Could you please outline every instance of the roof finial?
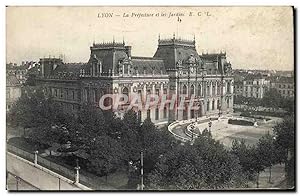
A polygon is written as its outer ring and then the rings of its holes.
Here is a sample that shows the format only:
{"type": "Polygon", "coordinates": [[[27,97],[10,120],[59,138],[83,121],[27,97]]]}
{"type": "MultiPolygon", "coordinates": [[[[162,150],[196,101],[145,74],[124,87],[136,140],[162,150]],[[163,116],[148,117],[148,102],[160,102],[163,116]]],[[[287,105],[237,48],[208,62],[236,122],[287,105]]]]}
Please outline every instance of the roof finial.
{"type": "Polygon", "coordinates": [[[160,32],[158,36],[158,41],[160,41],[160,32]]]}
{"type": "Polygon", "coordinates": [[[124,36],[123,34],[123,45],[125,45],[124,36]]]}
{"type": "Polygon", "coordinates": [[[175,32],[173,32],[173,39],[175,39],[175,32]]]}
{"type": "Polygon", "coordinates": [[[115,42],[115,36],[113,36],[113,45],[115,42]]]}
{"type": "Polygon", "coordinates": [[[193,38],[194,44],[195,42],[195,34],[194,32],[193,38]]]}

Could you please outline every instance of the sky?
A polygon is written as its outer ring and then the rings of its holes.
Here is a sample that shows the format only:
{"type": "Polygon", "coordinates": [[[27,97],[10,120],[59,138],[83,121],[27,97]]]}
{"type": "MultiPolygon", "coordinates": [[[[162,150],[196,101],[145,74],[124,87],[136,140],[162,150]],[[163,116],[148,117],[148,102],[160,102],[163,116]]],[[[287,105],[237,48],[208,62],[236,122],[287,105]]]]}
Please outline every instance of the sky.
{"type": "Polygon", "coordinates": [[[177,37],[192,40],[195,34],[197,53],[206,52],[210,53],[222,51],[226,51],[228,61],[230,61],[234,69],[257,69],[290,70],[294,69],[293,11],[291,7],[6,7],[6,61],[18,63],[25,61],[36,61],[40,58],[44,57],[64,55],[66,62],[87,62],[90,54],[89,48],[93,42],[100,43],[115,40],[121,42],[124,38],[126,45],[132,45],[132,56],[153,56],[157,48],[159,33],[161,38],[172,38],[174,32],[177,37]]]}

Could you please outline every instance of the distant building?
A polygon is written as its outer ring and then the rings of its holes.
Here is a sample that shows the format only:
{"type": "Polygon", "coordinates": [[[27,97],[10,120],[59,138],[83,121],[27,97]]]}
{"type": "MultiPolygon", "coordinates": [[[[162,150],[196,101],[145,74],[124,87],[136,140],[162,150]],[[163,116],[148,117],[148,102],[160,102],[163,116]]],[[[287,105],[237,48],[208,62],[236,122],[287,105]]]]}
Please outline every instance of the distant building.
{"type": "Polygon", "coordinates": [[[244,81],[243,82],[243,96],[246,97],[263,98],[263,97],[265,93],[270,87],[270,80],[267,80],[263,78],[256,78],[254,79],[247,79],[244,81]]]}
{"type": "Polygon", "coordinates": [[[275,88],[279,93],[283,97],[293,97],[295,96],[294,83],[295,78],[293,77],[279,77],[273,80],[272,81],[272,88],[275,88]]]}
{"type": "MultiPolygon", "coordinates": [[[[139,119],[142,121],[148,117],[156,124],[164,124],[176,120],[184,120],[204,116],[215,115],[221,112],[225,114],[233,111],[233,80],[231,64],[226,61],[226,53],[210,54],[205,54],[199,55],[196,50],[195,40],[186,40],[178,39],[174,36],[170,39],[159,39],[157,50],[153,57],[142,57],[132,56],[131,51],[131,46],[125,46],[125,43],[117,43],[114,41],[110,43],[94,44],[90,47],[90,57],[88,63],[65,64],[58,58],[44,58],[40,59],[40,75],[37,80],[37,84],[44,86],[46,92],[52,95],[55,100],[59,102],[65,111],[73,114],[80,109],[82,105],[87,103],[98,106],[99,100],[103,95],[110,94],[124,94],[130,96],[137,95],[143,99],[150,94],[174,96],[184,101],[184,109],[172,108],[170,104],[166,104],[162,109],[158,104],[147,110],[140,110],[135,107],[139,119]],[[198,110],[190,109],[187,107],[192,99],[199,108],[198,110]],[[179,95],[183,95],[184,99],[179,98],[179,95]]],[[[130,103],[126,103],[119,106],[116,114],[121,117],[130,103]]],[[[109,100],[104,103],[108,105],[113,104],[113,100],[109,100]]]]}
{"type": "Polygon", "coordinates": [[[234,81],[234,95],[237,96],[243,96],[243,82],[241,81],[234,81]]]}
{"type": "Polygon", "coordinates": [[[16,75],[12,74],[8,74],[6,77],[6,110],[9,111],[14,103],[16,102],[21,95],[21,88],[22,84],[20,82],[17,78],[16,75]]]}
{"type": "Polygon", "coordinates": [[[253,74],[249,74],[241,81],[235,81],[234,88],[235,95],[239,95],[244,97],[263,98],[263,97],[265,93],[271,86],[270,80],[265,78],[262,74],[258,74],[254,75],[253,74]]]}

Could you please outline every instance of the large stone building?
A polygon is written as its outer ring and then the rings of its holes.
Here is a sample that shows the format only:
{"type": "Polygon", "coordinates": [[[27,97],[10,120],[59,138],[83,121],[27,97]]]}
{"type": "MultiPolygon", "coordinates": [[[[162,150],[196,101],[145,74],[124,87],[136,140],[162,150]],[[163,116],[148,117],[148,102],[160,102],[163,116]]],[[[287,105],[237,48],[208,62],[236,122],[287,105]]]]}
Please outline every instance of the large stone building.
{"type": "Polygon", "coordinates": [[[245,97],[249,97],[258,98],[260,99],[264,97],[265,92],[266,92],[270,89],[271,85],[270,80],[263,78],[253,78],[253,75],[251,78],[247,77],[243,80],[245,81],[239,81],[234,83],[234,91],[235,95],[237,95],[245,97]]]}
{"type": "MultiPolygon", "coordinates": [[[[54,97],[56,101],[60,102],[65,111],[75,114],[83,104],[88,103],[99,107],[99,100],[103,95],[112,94],[114,95],[121,94],[129,95],[129,99],[135,95],[139,96],[145,101],[147,95],[154,94],[161,96],[166,94],[170,97],[175,95],[176,100],[175,107],[170,103],[161,106],[161,101],[148,109],[132,108],[137,111],[139,117],[142,121],[148,117],[156,124],[164,124],[176,120],[180,120],[232,112],[233,108],[233,81],[231,64],[226,61],[226,53],[210,54],[203,54],[199,55],[196,50],[195,40],[186,40],[178,39],[174,36],[170,39],[158,39],[158,47],[153,57],[142,57],[132,56],[131,51],[131,46],[126,46],[125,43],[118,43],[114,41],[110,43],[93,44],[90,48],[90,57],[87,63],[68,64],[63,62],[58,58],[44,58],[40,59],[41,71],[37,83],[45,87],[46,91],[54,97]],[[192,102],[200,108],[192,109],[188,106],[192,102]],[[184,108],[179,108],[179,102],[182,101],[184,108]]],[[[119,105],[115,113],[121,117],[130,104],[129,102],[119,105]]],[[[115,100],[109,99],[105,99],[105,106],[113,105],[115,100]]]]}
{"type": "Polygon", "coordinates": [[[279,78],[275,78],[272,82],[272,88],[275,88],[279,93],[282,97],[289,98],[293,98],[295,95],[294,84],[295,78],[293,77],[277,77],[279,78]]]}

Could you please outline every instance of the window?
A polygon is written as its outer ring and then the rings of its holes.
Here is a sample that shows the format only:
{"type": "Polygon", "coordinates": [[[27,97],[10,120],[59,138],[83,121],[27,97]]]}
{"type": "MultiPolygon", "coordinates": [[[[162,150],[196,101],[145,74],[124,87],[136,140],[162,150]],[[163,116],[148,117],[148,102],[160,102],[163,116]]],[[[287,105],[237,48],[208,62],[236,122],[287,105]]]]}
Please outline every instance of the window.
{"type": "Polygon", "coordinates": [[[139,110],[137,115],[138,119],[138,122],[141,123],[142,116],[142,112],[140,111],[139,110]]]}
{"type": "Polygon", "coordinates": [[[156,95],[160,96],[159,95],[159,91],[161,90],[157,89],[155,91],[156,95]]]}
{"type": "Polygon", "coordinates": [[[201,96],[201,89],[202,91],[201,86],[199,83],[198,87],[198,91],[197,95],[200,96],[201,96]]]}
{"type": "Polygon", "coordinates": [[[279,84],[279,88],[281,88],[281,84],[279,84]]]}
{"type": "Polygon", "coordinates": [[[166,95],[167,95],[167,89],[165,89],[167,88],[163,89],[163,94],[166,95]]]}
{"type": "Polygon", "coordinates": [[[228,98],[227,101],[227,108],[231,107],[230,106],[230,98],[228,98]]]}
{"type": "Polygon", "coordinates": [[[221,109],[220,100],[218,98],[217,103],[217,109],[221,109]]]}
{"type": "Polygon", "coordinates": [[[207,102],[207,111],[209,111],[209,106],[210,102],[208,100],[207,102]]]}
{"type": "Polygon", "coordinates": [[[207,94],[206,92],[207,96],[210,96],[210,85],[208,83],[206,90],[207,94]]]}
{"type": "Polygon", "coordinates": [[[151,94],[151,90],[149,89],[147,89],[147,95],[151,94]]]}
{"type": "Polygon", "coordinates": [[[149,118],[151,118],[151,112],[149,108],[147,111],[147,118],[151,119],[149,118]]]}
{"type": "Polygon", "coordinates": [[[58,95],[58,90],[56,89],[54,89],[54,94],[56,98],[58,95]]]}
{"type": "Polygon", "coordinates": [[[60,89],[60,98],[63,98],[63,89],[60,89]]]}
{"type": "Polygon", "coordinates": [[[72,100],[75,100],[75,92],[76,91],[72,90],[72,100]]]}
{"type": "Polygon", "coordinates": [[[142,90],[138,90],[138,94],[139,98],[142,98],[142,90]]]}
{"type": "Polygon", "coordinates": [[[96,93],[97,95],[96,91],[97,92],[94,88],[94,90],[92,90],[92,102],[96,102],[96,93]]]}
{"type": "Polygon", "coordinates": [[[124,95],[128,95],[127,96],[129,95],[129,91],[127,87],[124,87],[122,91],[123,96],[124,95]]]}
{"type": "Polygon", "coordinates": [[[215,85],[213,83],[212,90],[212,95],[215,95],[215,85]]]}
{"type": "Polygon", "coordinates": [[[191,85],[191,95],[194,95],[195,94],[195,90],[194,85],[191,85]]]}
{"type": "Polygon", "coordinates": [[[195,110],[191,110],[191,118],[195,118],[195,110]]]}
{"type": "Polygon", "coordinates": [[[158,120],[159,118],[159,108],[156,108],[155,113],[155,120],[158,120]]]}
{"type": "Polygon", "coordinates": [[[212,110],[216,109],[215,108],[215,101],[213,99],[212,104],[212,110]]]}
{"type": "Polygon", "coordinates": [[[230,82],[228,82],[227,85],[227,93],[230,93],[230,82]]]}
{"type": "Polygon", "coordinates": [[[164,107],[163,116],[163,118],[167,118],[167,107],[164,107]]]}
{"type": "Polygon", "coordinates": [[[183,85],[183,94],[187,94],[187,89],[186,85],[183,85]]]}
{"type": "Polygon", "coordinates": [[[128,65],[124,65],[124,74],[128,74],[128,69],[129,71],[128,66],[128,65]]]}

